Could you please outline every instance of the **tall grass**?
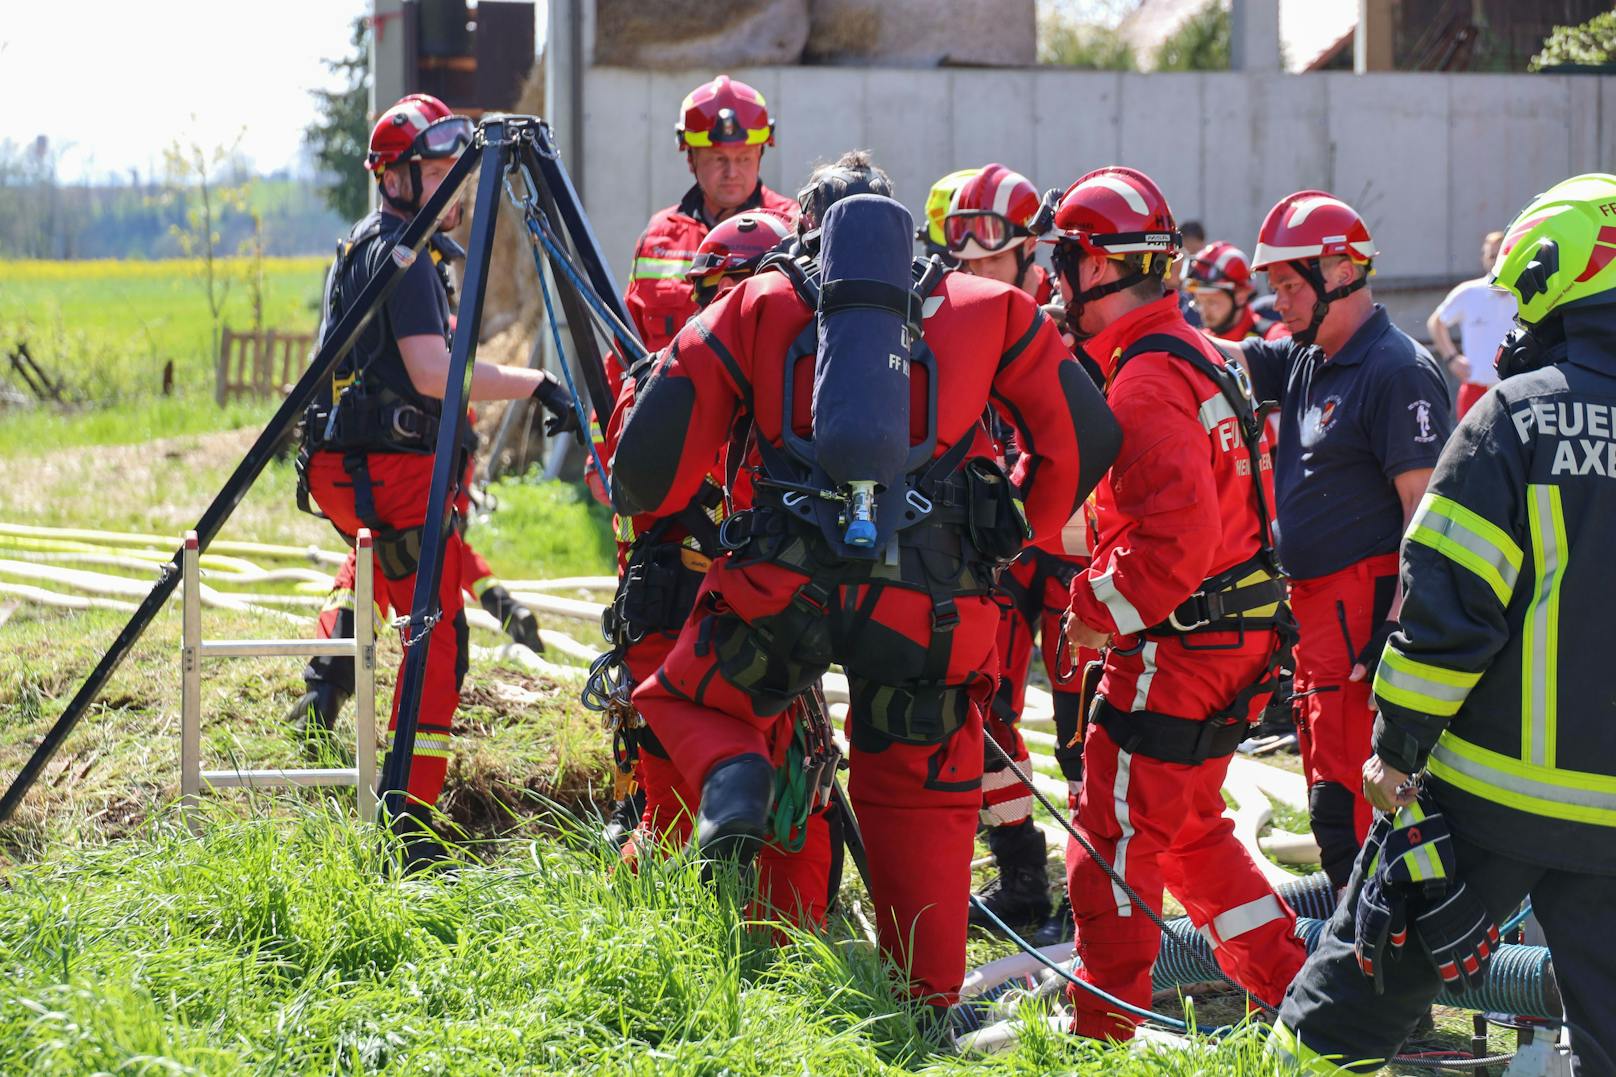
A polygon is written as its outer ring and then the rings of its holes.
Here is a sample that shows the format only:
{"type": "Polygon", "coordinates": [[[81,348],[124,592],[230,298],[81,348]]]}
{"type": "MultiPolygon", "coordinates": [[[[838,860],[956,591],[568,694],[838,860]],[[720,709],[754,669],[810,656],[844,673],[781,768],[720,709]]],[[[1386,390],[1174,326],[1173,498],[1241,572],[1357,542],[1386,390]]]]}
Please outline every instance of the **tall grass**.
{"type": "Polygon", "coordinates": [[[288,822],[211,819],[200,839],[165,817],[138,841],[85,849],[13,872],[0,902],[0,1073],[519,1073],[862,1074],[915,1070],[939,1073],[1263,1073],[1255,1034],[1185,1054],[1134,1055],[1036,1030],[1016,1052],[988,1060],[960,1060],[935,1049],[890,989],[890,973],[863,941],[836,924],[822,936],[793,933],[783,947],[739,916],[735,902],[702,886],[696,868],[682,857],[648,865],[637,875],[612,868],[612,854],[580,832],[528,842],[491,867],[466,868],[456,879],[399,882],[385,879],[377,837],[328,811],[309,809],[288,822]]]}

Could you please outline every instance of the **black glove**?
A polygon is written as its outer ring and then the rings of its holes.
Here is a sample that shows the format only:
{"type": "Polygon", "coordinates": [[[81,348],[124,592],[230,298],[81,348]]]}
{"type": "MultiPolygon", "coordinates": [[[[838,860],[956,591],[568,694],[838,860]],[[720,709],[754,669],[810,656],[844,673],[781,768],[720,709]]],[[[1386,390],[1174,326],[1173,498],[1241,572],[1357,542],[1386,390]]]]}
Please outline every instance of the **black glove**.
{"type": "Polygon", "coordinates": [[[1366,840],[1363,852],[1365,880],[1358,896],[1355,917],[1354,951],[1361,971],[1372,980],[1377,994],[1382,993],[1385,961],[1389,953],[1399,955],[1407,939],[1407,900],[1405,891],[1384,884],[1382,855],[1387,837],[1394,827],[1389,816],[1380,815],[1376,820],[1366,840]]]}
{"type": "Polygon", "coordinates": [[[485,589],[479,600],[482,607],[500,623],[501,627],[514,641],[542,654],[545,648],[539,633],[539,626],[535,615],[526,607],[516,600],[502,584],[492,584],[485,589]]]}
{"type": "Polygon", "coordinates": [[[572,404],[571,396],[553,375],[543,371],[542,379],[531,395],[549,414],[544,424],[544,430],[547,436],[553,438],[572,432],[581,446],[584,442],[582,432],[577,413],[572,404]]]}
{"type": "Polygon", "coordinates": [[[1364,680],[1372,683],[1387,642],[1393,634],[1399,630],[1400,626],[1396,620],[1387,619],[1379,622],[1373,631],[1367,644],[1355,659],[1355,664],[1364,666],[1367,671],[1364,680]]]}
{"type": "Polygon", "coordinates": [[[1402,807],[1393,815],[1378,815],[1364,844],[1364,881],[1355,915],[1355,951],[1361,970],[1374,981],[1376,993],[1381,993],[1384,960],[1388,952],[1399,953],[1406,941],[1409,901],[1418,900],[1416,908],[1436,906],[1448,897],[1455,882],[1456,865],[1450,832],[1435,799],[1422,792],[1415,801],[1402,807]]]}
{"type": "Polygon", "coordinates": [[[1461,991],[1475,990],[1485,982],[1487,966],[1500,943],[1499,929],[1479,900],[1472,895],[1462,882],[1457,882],[1447,896],[1416,918],[1415,927],[1421,942],[1445,983],[1461,991]]]}

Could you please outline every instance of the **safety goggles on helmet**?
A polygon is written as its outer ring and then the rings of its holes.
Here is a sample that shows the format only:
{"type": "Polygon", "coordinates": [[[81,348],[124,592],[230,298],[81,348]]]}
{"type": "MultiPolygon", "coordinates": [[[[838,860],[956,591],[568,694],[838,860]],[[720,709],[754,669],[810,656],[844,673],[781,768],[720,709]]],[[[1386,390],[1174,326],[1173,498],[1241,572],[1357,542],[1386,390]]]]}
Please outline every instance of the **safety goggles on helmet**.
{"type": "Polygon", "coordinates": [[[433,122],[417,135],[405,157],[411,158],[436,159],[456,157],[470,145],[475,131],[472,121],[465,116],[448,116],[433,122]]]}
{"type": "Polygon", "coordinates": [[[1016,226],[1004,215],[989,211],[966,211],[948,215],[943,222],[944,243],[951,253],[963,252],[973,241],[983,251],[990,254],[1004,250],[1016,240],[1029,234],[1026,229],[1016,226]]]}
{"type": "Polygon", "coordinates": [[[718,279],[727,274],[749,275],[760,259],[760,255],[743,251],[697,251],[685,276],[691,281],[716,284],[718,279]]]}

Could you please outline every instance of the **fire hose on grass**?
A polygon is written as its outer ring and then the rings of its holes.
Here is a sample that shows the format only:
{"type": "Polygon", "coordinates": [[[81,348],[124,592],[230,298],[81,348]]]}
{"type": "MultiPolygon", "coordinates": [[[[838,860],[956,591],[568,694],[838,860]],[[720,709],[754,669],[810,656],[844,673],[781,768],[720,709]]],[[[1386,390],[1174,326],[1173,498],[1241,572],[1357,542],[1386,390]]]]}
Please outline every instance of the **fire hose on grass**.
{"type": "MultiPolygon", "coordinates": [[[[1162,932],[1163,947],[1152,976],[1157,989],[1207,982],[1226,984],[1244,995],[1271,1017],[1278,1014],[1274,1007],[1251,995],[1216,964],[1212,951],[1187,917],[1166,921],[1140,899],[1128,883],[1049,800],[1017,762],[990,737],[984,742],[1119,888],[1162,932]]],[[[1453,996],[1445,988],[1437,1000],[1448,1005],[1562,1021],[1563,1011],[1546,947],[1504,945],[1496,952],[1480,989],[1453,996]]],[[[1095,994],[1126,1012],[1176,1031],[1190,1031],[1184,1021],[1127,1004],[1062,968],[1057,958],[1037,949],[1001,922],[975,895],[971,899],[1032,962],[1045,967],[1078,989],[1095,994]]],[[[1316,948],[1334,905],[1333,890],[1326,895],[1327,881],[1301,880],[1291,891],[1302,911],[1319,911],[1323,916],[1298,918],[1297,933],[1310,952],[1316,948]]],[[[1510,1055],[1477,1059],[1398,1056],[1393,1062],[1444,1068],[1475,1068],[1509,1062],[1510,1055]]],[[[1006,971],[999,983],[1027,972],[1026,965],[1001,965],[1006,971]]],[[[1506,933],[1523,923],[1528,910],[1523,908],[1503,926],[1506,933]]],[[[995,985],[980,975],[966,983],[981,993],[995,985]]],[[[1219,1036],[1226,1030],[1200,1027],[1196,1031],[1219,1036]]],[[[956,1017],[956,1028],[969,1024],[969,1013],[956,1017]]]]}

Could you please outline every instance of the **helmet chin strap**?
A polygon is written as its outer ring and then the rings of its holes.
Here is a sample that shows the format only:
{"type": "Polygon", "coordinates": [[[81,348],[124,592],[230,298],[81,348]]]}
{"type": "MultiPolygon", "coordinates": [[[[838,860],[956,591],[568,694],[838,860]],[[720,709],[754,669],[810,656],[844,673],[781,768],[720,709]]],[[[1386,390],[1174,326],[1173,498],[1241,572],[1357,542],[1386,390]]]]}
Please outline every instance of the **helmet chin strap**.
{"type": "Polygon", "coordinates": [[[1025,280],[1035,261],[1036,255],[1036,250],[1028,250],[1024,248],[1016,251],[1016,263],[1017,267],[1016,278],[1018,286],[1025,280]]]}
{"type": "MultiPolygon", "coordinates": [[[[1239,303],[1231,302],[1231,306],[1228,314],[1216,324],[1208,324],[1207,328],[1215,334],[1220,335],[1232,329],[1238,323],[1242,307],[1239,303]]],[[[1233,295],[1228,293],[1233,301],[1233,295]]],[[[1204,309],[1202,313],[1204,318],[1204,309]]]]}
{"type": "Polygon", "coordinates": [[[391,207],[408,217],[414,217],[420,210],[421,172],[419,162],[413,158],[408,161],[411,184],[411,198],[407,200],[399,199],[388,193],[385,183],[378,177],[378,184],[382,198],[391,207]]]}
{"type": "Polygon", "coordinates": [[[1320,260],[1315,258],[1291,263],[1308,283],[1315,295],[1315,301],[1308,326],[1293,335],[1293,339],[1305,346],[1315,344],[1318,331],[1327,315],[1330,304],[1367,286],[1367,272],[1347,284],[1332,290],[1326,290],[1320,260]]]}
{"type": "MultiPolygon", "coordinates": [[[[1082,315],[1087,304],[1143,282],[1151,278],[1144,272],[1136,270],[1112,281],[1083,290],[1075,290],[1071,300],[1067,303],[1064,325],[1079,342],[1092,337],[1092,333],[1081,330],[1080,325],[1082,315]]],[[[1068,278],[1069,283],[1075,283],[1068,278]]]]}

